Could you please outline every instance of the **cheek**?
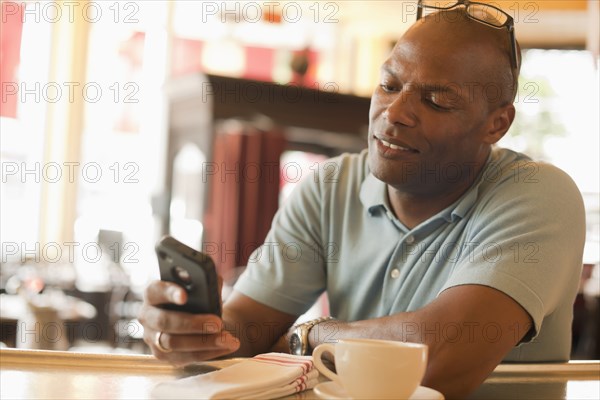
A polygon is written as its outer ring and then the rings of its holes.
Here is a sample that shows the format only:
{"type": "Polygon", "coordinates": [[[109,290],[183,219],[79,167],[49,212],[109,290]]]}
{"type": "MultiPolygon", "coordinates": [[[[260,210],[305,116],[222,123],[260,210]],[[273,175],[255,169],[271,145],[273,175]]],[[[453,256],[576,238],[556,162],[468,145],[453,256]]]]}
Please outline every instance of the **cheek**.
{"type": "Polygon", "coordinates": [[[457,127],[453,129],[447,129],[436,132],[436,135],[430,135],[427,139],[431,146],[435,158],[439,159],[442,163],[447,162],[453,162],[461,160],[471,161],[477,155],[480,145],[478,140],[476,131],[470,130],[464,130],[457,127]]]}
{"type": "Polygon", "coordinates": [[[454,158],[461,155],[461,149],[467,149],[470,143],[476,141],[472,131],[464,130],[469,128],[465,123],[455,118],[430,114],[426,117],[421,119],[421,128],[420,133],[423,141],[427,143],[430,150],[437,158],[442,159],[454,158]]]}
{"type": "Polygon", "coordinates": [[[372,121],[380,117],[387,107],[383,98],[378,94],[376,90],[373,94],[371,100],[369,111],[369,119],[372,121]]]}

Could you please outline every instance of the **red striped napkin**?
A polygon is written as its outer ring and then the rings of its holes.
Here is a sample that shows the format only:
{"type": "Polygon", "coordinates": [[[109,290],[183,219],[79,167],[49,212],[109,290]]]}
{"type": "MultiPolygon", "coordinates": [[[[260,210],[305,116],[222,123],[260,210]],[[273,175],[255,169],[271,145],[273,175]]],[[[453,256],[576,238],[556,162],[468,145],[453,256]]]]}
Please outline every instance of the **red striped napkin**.
{"type": "Polygon", "coordinates": [[[153,390],[151,395],[155,398],[164,399],[168,398],[199,399],[272,399],[286,396],[313,388],[318,382],[319,373],[313,366],[311,356],[297,356],[281,353],[265,353],[230,366],[210,373],[159,384],[153,390]]]}

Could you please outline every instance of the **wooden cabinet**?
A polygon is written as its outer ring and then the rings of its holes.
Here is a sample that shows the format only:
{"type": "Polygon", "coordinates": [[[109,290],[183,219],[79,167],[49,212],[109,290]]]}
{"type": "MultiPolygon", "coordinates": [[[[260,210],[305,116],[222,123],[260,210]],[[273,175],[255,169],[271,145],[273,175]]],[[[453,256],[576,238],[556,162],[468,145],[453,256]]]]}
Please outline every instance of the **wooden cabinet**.
{"type": "MultiPolygon", "coordinates": [[[[163,234],[168,231],[170,218],[169,209],[173,187],[174,160],[179,151],[188,143],[196,145],[204,154],[209,162],[212,156],[216,123],[232,118],[261,124],[268,123],[282,128],[286,139],[286,150],[308,151],[333,156],[346,151],[358,151],[366,147],[370,99],[334,92],[322,91],[296,86],[210,75],[196,74],[172,80],[165,88],[169,103],[167,155],[166,159],[165,196],[158,201],[163,234]]],[[[335,84],[323,85],[335,89],[335,84]]]]}

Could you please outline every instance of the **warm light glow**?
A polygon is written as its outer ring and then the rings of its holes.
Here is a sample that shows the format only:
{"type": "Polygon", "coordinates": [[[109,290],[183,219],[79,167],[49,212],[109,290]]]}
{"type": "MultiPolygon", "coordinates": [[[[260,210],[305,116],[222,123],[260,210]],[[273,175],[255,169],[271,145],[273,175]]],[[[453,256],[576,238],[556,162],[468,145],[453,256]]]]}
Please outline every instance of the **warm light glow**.
{"type": "Polygon", "coordinates": [[[594,381],[583,381],[571,380],[567,382],[566,393],[566,399],[588,400],[595,400],[600,399],[600,384],[598,380],[594,381]]]}

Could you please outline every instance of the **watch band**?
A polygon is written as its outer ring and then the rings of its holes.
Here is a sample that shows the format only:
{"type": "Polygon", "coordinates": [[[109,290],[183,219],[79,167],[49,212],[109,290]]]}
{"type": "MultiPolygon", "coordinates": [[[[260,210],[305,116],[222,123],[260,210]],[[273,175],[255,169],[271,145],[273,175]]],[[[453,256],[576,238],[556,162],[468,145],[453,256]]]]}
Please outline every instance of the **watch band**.
{"type": "Polygon", "coordinates": [[[311,351],[309,343],[309,334],[312,328],[320,323],[335,319],[331,316],[327,316],[318,318],[302,323],[296,325],[291,329],[292,333],[289,340],[289,344],[290,354],[301,355],[309,355],[311,351]]]}

